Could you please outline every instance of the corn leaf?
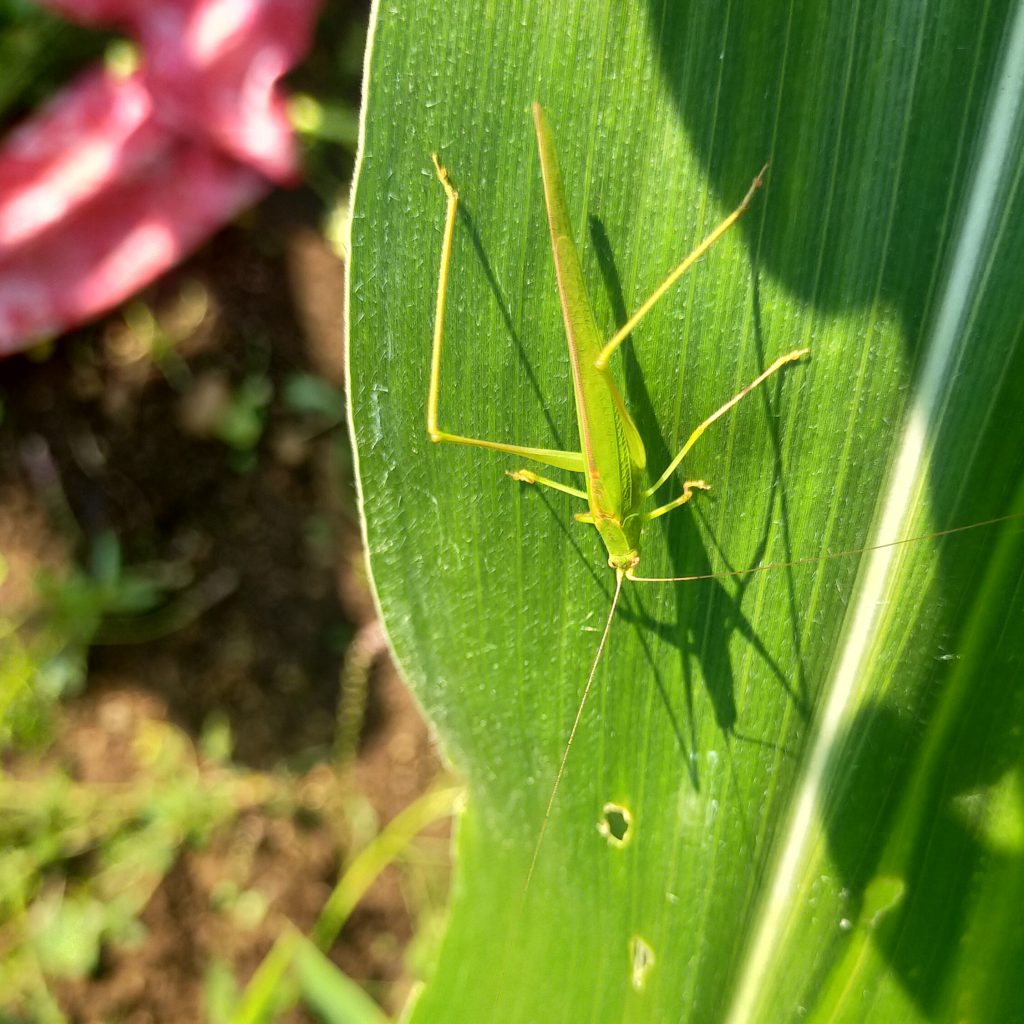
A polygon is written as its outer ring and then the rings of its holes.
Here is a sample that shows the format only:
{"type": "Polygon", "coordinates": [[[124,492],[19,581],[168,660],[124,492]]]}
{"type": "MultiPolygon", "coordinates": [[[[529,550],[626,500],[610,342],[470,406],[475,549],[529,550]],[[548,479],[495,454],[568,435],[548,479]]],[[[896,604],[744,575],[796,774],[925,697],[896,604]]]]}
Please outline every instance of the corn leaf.
{"type": "Polygon", "coordinates": [[[708,480],[714,490],[647,527],[640,570],[647,576],[695,575],[812,558],[1024,512],[1024,301],[1024,6],[1019,0],[728,4],[427,0],[375,6],[352,223],[349,299],[351,415],[371,574],[395,654],[469,794],[459,828],[452,914],[437,970],[412,1008],[411,1021],[1022,1021],[1016,969],[1024,956],[1024,854],[1022,538],[1020,521],[754,574],[694,583],[628,585],[563,777],[528,891],[523,889],[554,778],[607,612],[614,580],[594,528],[572,522],[577,499],[510,481],[511,457],[427,441],[424,410],[445,199],[429,159],[437,151],[459,190],[442,379],[441,426],[456,433],[541,447],[576,448],[578,437],[529,103],[542,102],[553,127],[572,221],[597,319],[609,337],[683,256],[737,203],[766,159],[772,170],[747,215],[636,328],[613,366],[646,445],[652,482],[694,427],[783,352],[807,345],[812,351],[708,430],[675,477],[708,480]]]}

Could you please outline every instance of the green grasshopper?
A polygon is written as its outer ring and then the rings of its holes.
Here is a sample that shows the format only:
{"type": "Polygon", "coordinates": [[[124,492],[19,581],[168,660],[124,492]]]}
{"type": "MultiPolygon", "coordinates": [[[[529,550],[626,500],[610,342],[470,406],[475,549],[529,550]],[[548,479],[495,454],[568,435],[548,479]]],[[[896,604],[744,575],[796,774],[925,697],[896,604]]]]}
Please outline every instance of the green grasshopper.
{"type": "Polygon", "coordinates": [[[670,288],[743,215],[763,180],[766,167],[757,175],[740,204],[701,243],[676,266],[628,320],[606,343],[595,321],[571,227],[551,130],[542,106],[534,102],[533,112],[556,275],[572,372],[580,445],[577,451],[543,449],[467,437],[446,432],[437,426],[445,308],[458,195],[436,153],[432,158],[447,199],[438,284],[427,410],[427,431],[431,440],[490,449],[584,476],[585,490],[520,469],[508,474],[517,481],[551,488],[587,502],[589,510],[575,515],[576,521],[595,526],[608,552],[608,564],[616,572],[616,586],[609,614],[557,773],[534,854],[534,863],[615,612],[624,579],[636,582],[673,582],[678,578],[650,578],[636,575],[644,524],[687,504],[696,491],[710,489],[704,480],[686,480],[678,497],[649,509],[645,507],[663,485],[667,483],[698,438],[738,402],[783,367],[807,354],[808,348],[785,353],[732,398],[698,425],[653,485],[645,487],[646,449],[608,366],[610,358],[645,315],[670,288]]]}

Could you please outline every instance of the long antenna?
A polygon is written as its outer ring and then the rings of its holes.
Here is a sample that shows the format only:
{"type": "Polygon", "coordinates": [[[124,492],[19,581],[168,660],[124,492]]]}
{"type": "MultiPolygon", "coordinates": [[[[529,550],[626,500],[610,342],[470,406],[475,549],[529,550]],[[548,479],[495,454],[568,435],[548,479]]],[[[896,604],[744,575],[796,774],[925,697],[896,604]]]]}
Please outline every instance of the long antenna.
{"type": "Polygon", "coordinates": [[[1024,518],[1024,513],[1016,513],[998,517],[971,524],[855,549],[827,553],[786,562],[769,563],[746,569],[706,574],[676,577],[648,577],[626,576],[631,582],[646,583],[685,582],[722,579],[747,575],[770,570],[812,564],[954,534],[989,526],[1016,519],[1024,518]]]}
{"type": "Polygon", "coordinates": [[[604,630],[593,661],[561,759],[534,849],[523,892],[524,897],[529,888],[551,813],[564,772],[570,750],[584,711],[584,707],[589,695],[600,659],[607,640],[620,595],[625,574],[623,570],[616,569],[616,587],[604,630]]]}

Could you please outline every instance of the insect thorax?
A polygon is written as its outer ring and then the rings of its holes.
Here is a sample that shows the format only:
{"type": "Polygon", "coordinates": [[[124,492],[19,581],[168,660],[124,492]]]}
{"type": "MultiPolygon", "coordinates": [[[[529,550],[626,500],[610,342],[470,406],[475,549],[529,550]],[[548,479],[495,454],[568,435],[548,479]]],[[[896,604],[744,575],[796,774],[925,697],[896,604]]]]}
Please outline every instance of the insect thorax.
{"type": "Polygon", "coordinates": [[[643,521],[639,515],[631,515],[620,521],[612,517],[595,516],[595,525],[608,551],[609,557],[608,561],[611,568],[626,570],[635,567],[639,561],[640,537],[643,521]]]}

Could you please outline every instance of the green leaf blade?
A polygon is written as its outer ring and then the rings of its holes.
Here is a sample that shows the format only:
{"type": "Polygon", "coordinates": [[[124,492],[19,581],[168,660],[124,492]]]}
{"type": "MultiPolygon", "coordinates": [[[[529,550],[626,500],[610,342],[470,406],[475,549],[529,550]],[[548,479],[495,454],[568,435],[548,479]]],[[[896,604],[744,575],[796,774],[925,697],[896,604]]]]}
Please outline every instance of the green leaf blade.
{"type": "MultiPolygon", "coordinates": [[[[1000,617],[982,600],[997,544],[985,531],[901,549],[883,566],[876,598],[855,587],[857,558],[702,584],[627,588],[560,790],[529,893],[521,893],[550,788],[610,601],[613,580],[594,530],[571,523],[575,502],[508,482],[511,459],[427,442],[423,417],[444,199],[428,159],[437,150],[460,191],[442,383],[441,426],[463,434],[545,447],[570,447],[577,431],[528,105],[545,103],[557,143],[569,210],[598,324],[610,335],[686,252],[736,203],[767,155],[774,159],[768,186],[744,219],[637,329],[614,366],[656,476],[692,428],[781,353],[808,344],[814,353],[713,428],[678,475],[712,481],[713,494],[651,525],[644,537],[643,573],[678,576],[849,549],[877,539],[881,523],[912,535],[1012,511],[1024,444],[1018,397],[1024,372],[1019,291],[1022,147],[1005,147],[976,255],[959,248],[990,119],[1008,120],[1011,143],[1022,131],[1017,117],[993,113],[993,97],[1015,5],[991,2],[966,21],[962,5],[942,0],[923,9],[875,4],[709,9],[672,4],[446,4],[377,12],[352,228],[350,404],[373,579],[397,657],[470,793],[461,828],[452,920],[438,973],[421,995],[412,1020],[483,1019],[574,1021],[791,1019],[802,1008],[825,1019],[858,1019],[847,985],[868,970],[872,1012],[925,1020],[961,999],[934,973],[915,976],[894,927],[927,934],[914,902],[931,891],[923,811],[954,806],[980,777],[986,806],[1015,791],[1013,771],[992,777],[981,742],[964,755],[967,768],[944,788],[936,756],[951,740],[937,724],[952,672],[970,670],[968,693],[993,673],[979,660],[953,670],[980,615],[1001,668],[993,692],[1011,693],[1020,671],[1016,596],[1000,617]],[[925,425],[924,455],[899,473],[895,468],[959,259],[968,281],[925,425]],[[905,880],[905,895],[863,938],[864,968],[849,961],[868,898],[893,901],[890,876],[905,880]],[[607,802],[630,809],[633,835],[615,848],[598,830],[607,802]],[[853,649],[859,669],[844,681],[841,666],[859,606],[884,602],[853,649]],[[893,474],[905,479],[894,511],[884,505],[893,474]],[[637,937],[654,956],[637,978],[637,937]],[[779,883],[791,847],[795,874],[779,883]]],[[[986,879],[1016,879],[1020,856],[991,857],[951,828],[979,896],[930,928],[936,948],[955,947],[992,899],[986,879]]],[[[1014,1007],[1008,986],[992,985],[993,999],[961,1005],[1014,1007]]],[[[1020,712],[1013,703],[996,723],[1005,740],[1020,712]]],[[[977,971],[984,940],[975,955],[938,961],[977,971]]],[[[987,727],[965,716],[975,741],[987,727]]]]}

